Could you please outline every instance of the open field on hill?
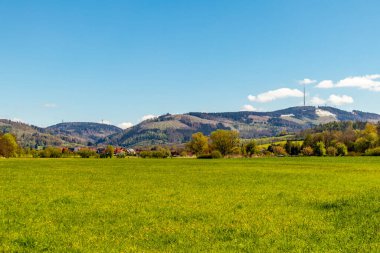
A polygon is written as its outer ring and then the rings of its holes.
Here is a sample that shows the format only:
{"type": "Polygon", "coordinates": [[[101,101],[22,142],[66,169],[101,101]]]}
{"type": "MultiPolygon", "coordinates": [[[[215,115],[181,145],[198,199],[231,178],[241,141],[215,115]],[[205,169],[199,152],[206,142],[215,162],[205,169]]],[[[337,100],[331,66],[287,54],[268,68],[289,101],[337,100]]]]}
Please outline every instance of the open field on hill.
{"type": "Polygon", "coordinates": [[[380,157],[353,157],[319,158],[304,158],[222,159],[218,160],[172,159],[155,160],[151,159],[18,159],[0,160],[0,252],[40,252],[44,251],[65,252],[198,252],[266,252],[283,251],[312,252],[380,252],[380,157]]]}

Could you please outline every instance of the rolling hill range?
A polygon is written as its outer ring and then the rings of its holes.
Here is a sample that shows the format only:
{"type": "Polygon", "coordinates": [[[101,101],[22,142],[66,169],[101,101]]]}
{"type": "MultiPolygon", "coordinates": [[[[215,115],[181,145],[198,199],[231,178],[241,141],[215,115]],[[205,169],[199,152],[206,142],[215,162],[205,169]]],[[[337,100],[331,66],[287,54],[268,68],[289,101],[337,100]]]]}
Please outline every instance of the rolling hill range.
{"type": "Polygon", "coordinates": [[[35,148],[39,146],[83,146],[92,145],[109,135],[122,132],[122,129],[115,126],[104,124],[80,122],[82,123],[75,122],[71,123],[62,123],[45,128],[38,127],[19,122],[16,122],[8,120],[0,119],[0,133],[7,133],[9,132],[15,135],[20,145],[24,147],[30,147],[35,148]]]}
{"type": "Polygon", "coordinates": [[[194,132],[202,132],[207,135],[218,129],[238,130],[242,138],[255,138],[278,135],[281,131],[295,132],[321,124],[336,121],[353,121],[376,122],[380,121],[380,115],[358,111],[349,112],[331,107],[293,107],[271,112],[242,112],[208,113],[192,112],[185,114],[179,114],[175,115],[167,114],[154,119],[144,121],[128,129],[123,130],[115,126],[103,124],[82,122],[62,123],[45,128],[42,128],[8,120],[0,120],[0,132],[10,132],[16,135],[18,142],[24,147],[51,146],[103,146],[108,144],[127,147],[166,144],[180,144],[188,141],[194,132]]]}
{"type": "Polygon", "coordinates": [[[218,129],[238,130],[242,138],[257,138],[267,136],[273,136],[278,134],[285,129],[288,132],[296,132],[320,124],[336,121],[362,121],[375,122],[380,121],[380,115],[376,114],[357,111],[349,112],[330,107],[310,107],[294,107],[272,112],[246,112],[206,113],[190,112],[192,113],[173,115],[167,114],[154,119],[145,121],[122,132],[111,135],[98,142],[99,145],[108,144],[124,146],[139,146],[163,144],[173,144],[187,142],[195,132],[202,132],[207,135],[218,129]]]}
{"type": "Polygon", "coordinates": [[[48,133],[54,136],[58,136],[65,139],[75,143],[82,143],[80,144],[91,146],[108,136],[114,134],[121,133],[124,131],[117,127],[112,125],[96,123],[86,122],[87,123],[79,122],[73,122],[69,123],[62,123],[47,127],[45,130],[48,133]]]}

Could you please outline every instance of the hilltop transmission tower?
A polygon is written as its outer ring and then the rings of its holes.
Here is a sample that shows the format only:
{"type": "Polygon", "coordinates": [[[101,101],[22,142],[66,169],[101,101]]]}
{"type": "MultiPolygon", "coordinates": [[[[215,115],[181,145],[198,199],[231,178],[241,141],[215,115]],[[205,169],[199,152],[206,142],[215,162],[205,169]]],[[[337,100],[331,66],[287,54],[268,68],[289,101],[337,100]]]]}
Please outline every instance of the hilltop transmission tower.
{"type": "Polygon", "coordinates": [[[305,83],[303,84],[304,88],[303,86],[304,90],[303,94],[304,96],[303,97],[304,107],[306,107],[306,84],[305,83]]]}

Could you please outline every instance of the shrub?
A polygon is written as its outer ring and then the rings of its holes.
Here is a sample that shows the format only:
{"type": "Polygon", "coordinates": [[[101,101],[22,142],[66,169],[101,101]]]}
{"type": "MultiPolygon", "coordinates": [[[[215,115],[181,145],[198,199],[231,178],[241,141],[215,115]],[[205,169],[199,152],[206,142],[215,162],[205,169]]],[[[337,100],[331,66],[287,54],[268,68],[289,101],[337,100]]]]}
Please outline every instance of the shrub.
{"type": "Polygon", "coordinates": [[[330,156],[336,156],[337,154],[337,149],[336,148],[331,146],[332,147],[328,147],[327,150],[327,155],[330,156]]]}
{"type": "Polygon", "coordinates": [[[50,147],[46,147],[45,149],[39,152],[39,157],[44,158],[61,158],[62,156],[62,150],[60,148],[50,147]]]}
{"type": "Polygon", "coordinates": [[[212,159],[213,158],[211,154],[201,154],[197,156],[197,159],[212,159]]]}
{"type": "Polygon", "coordinates": [[[365,155],[370,156],[380,156],[380,147],[375,147],[377,148],[369,149],[365,152],[365,155]]]}
{"type": "Polygon", "coordinates": [[[94,157],[96,156],[96,152],[92,150],[84,148],[82,149],[81,149],[76,153],[82,158],[87,158],[94,157]]]}
{"type": "Polygon", "coordinates": [[[286,149],[285,151],[284,147],[280,146],[272,146],[273,153],[278,156],[286,156],[287,154],[286,149]]]}
{"type": "Polygon", "coordinates": [[[140,157],[143,158],[150,158],[151,156],[151,151],[141,151],[139,154],[140,157]]]}
{"type": "Polygon", "coordinates": [[[169,151],[165,149],[161,149],[159,150],[145,151],[141,151],[139,155],[140,157],[145,158],[166,158],[170,156],[170,151],[169,151]]]}
{"type": "Polygon", "coordinates": [[[222,154],[217,150],[215,150],[211,152],[211,157],[214,159],[218,159],[223,158],[222,154]]]}
{"type": "Polygon", "coordinates": [[[151,151],[152,158],[166,158],[170,156],[170,154],[165,151],[151,151]]]}
{"type": "Polygon", "coordinates": [[[251,141],[247,143],[247,144],[243,146],[243,153],[250,157],[256,153],[257,145],[255,141],[253,140],[251,140],[251,141]]]}
{"type": "Polygon", "coordinates": [[[126,153],[125,152],[121,152],[116,154],[116,158],[126,158],[126,153]]]}
{"type": "Polygon", "coordinates": [[[301,153],[305,156],[312,156],[314,154],[313,149],[309,146],[305,147],[301,150],[301,153]]]}
{"type": "Polygon", "coordinates": [[[301,150],[301,145],[297,142],[289,141],[289,139],[286,143],[284,149],[285,147],[286,152],[290,155],[295,156],[300,154],[301,150]]]}
{"type": "Polygon", "coordinates": [[[261,153],[262,155],[268,157],[273,156],[273,153],[267,150],[263,150],[261,153]]]}
{"type": "Polygon", "coordinates": [[[187,157],[189,155],[186,151],[182,151],[180,154],[181,157],[187,157]]]}

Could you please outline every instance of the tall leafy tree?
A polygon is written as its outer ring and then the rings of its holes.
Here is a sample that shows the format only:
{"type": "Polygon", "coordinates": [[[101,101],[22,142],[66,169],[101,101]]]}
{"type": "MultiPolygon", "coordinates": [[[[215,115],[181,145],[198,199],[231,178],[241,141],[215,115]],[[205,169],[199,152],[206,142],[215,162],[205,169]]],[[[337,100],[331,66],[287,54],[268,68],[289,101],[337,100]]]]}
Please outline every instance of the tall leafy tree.
{"type": "Polygon", "coordinates": [[[239,137],[239,133],[237,131],[223,130],[219,130],[212,132],[210,137],[211,141],[212,148],[219,151],[223,156],[230,154],[232,154],[234,150],[238,147],[240,141],[239,137]]]}
{"type": "Polygon", "coordinates": [[[105,150],[105,157],[108,158],[112,158],[114,155],[114,147],[112,145],[108,145],[106,149],[105,150]]]}
{"type": "Polygon", "coordinates": [[[324,143],[321,141],[317,143],[316,144],[313,151],[314,151],[314,154],[318,156],[325,156],[326,154],[326,149],[324,143]]]}
{"type": "Polygon", "coordinates": [[[199,132],[194,134],[193,134],[190,142],[188,143],[187,144],[187,148],[193,153],[197,155],[204,154],[209,152],[209,141],[208,137],[203,135],[203,133],[199,132]]]}
{"type": "Polygon", "coordinates": [[[0,137],[0,156],[7,157],[5,158],[14,157],[17,155],[17,151],[19,148],[15,136],[9,133],[7,133],[0,137]]]}

